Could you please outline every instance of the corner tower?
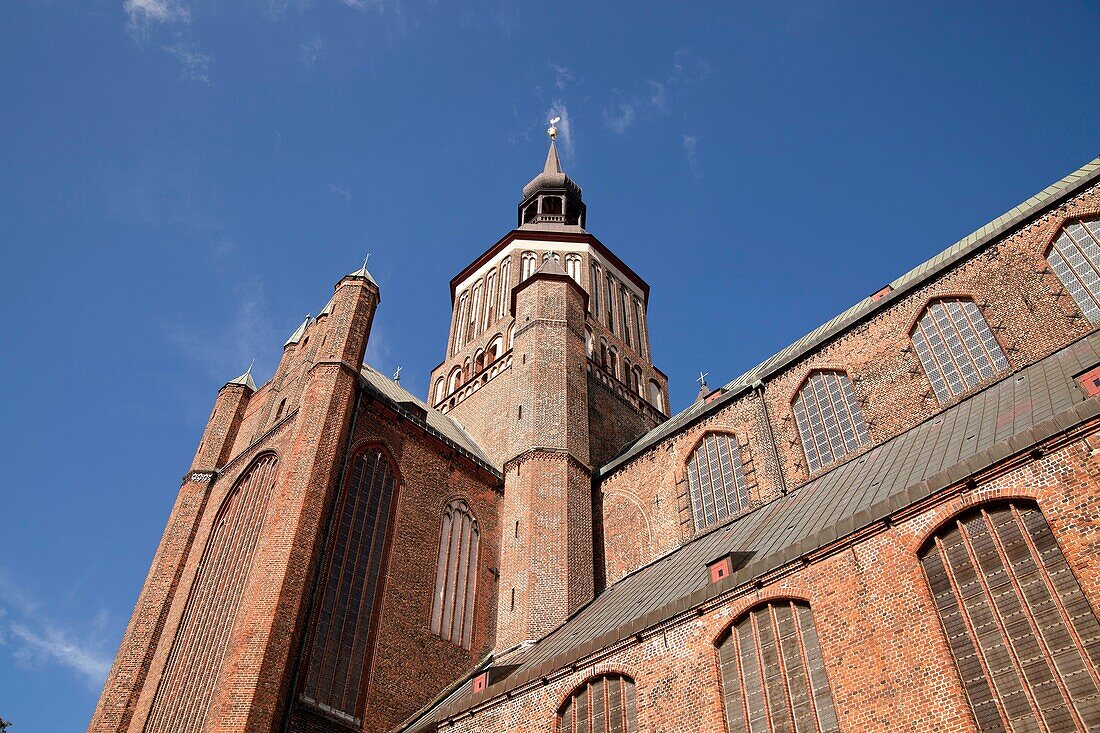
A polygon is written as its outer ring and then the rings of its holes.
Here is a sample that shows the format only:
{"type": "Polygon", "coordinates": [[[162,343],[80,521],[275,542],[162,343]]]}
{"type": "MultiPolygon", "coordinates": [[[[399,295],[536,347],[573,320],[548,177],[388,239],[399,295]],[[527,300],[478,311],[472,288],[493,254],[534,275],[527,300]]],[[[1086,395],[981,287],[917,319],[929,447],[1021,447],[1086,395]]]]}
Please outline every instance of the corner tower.
{"type": "Polygon", "coordinates": [[[500,516],[500,558],[495,648],[499,654],[545,635],[595,595],[603,574],[600,510],[592,488],[593,470],[667,417],[667,378],[652,362],[647,324],[649,285],[601,241],[586,230],[587,214],[581,188],[563,171],[551,128],[551,141],[543,169],[522,190],[516,226],[451,280],[452,320],[445,360],[433,371],[429,403],[456,420],[504,470],[504,493],[500,516]]]}

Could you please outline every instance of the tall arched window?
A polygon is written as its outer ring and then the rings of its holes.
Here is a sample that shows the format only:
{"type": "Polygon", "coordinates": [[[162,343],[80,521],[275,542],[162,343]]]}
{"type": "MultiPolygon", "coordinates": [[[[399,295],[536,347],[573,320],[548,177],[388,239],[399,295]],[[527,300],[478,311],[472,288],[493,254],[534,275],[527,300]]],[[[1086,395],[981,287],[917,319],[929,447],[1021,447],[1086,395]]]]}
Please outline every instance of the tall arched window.
{"type": "Polygon", "coordinates": [[[665,412],[663,393],[659,383],[654,380],[650,380],[648,386],[648,401],[655,407],[663,413],[665,412]]]}
{"type": "Polygon", "coordinates": [[[1029,501],[1014,501],[977,508],[940,529],[921,552],[921,561],[947,639],[978,727],[983,731],[1100,731],[1100,625],[1037,505],[1029,501]]]}
{"type": "Polygon", "coordinates": [[[637,318],[637,325],[639,349],[639,353],[644,357],[649,358],[649,350],[647,340],[648,336],[645,323],[645,313],[641,301],[635,298],[635,310],[637,318]]]}
{"type": "Polygon", "coordinates": [[[436,404],[442,401],[445,395],[445,390],[446,386],[445,381],[441,376],[437,381],[435,391],[435,396],[434,400],[436,404]]]}
{"type": "Polygon", "coordinates": [[[809,471],[813,472],[836,461],[869,441],[869,436],[848,375],[843,372],[831,370],[814,371],[800,389],[793,402],[793,411],[806,456],[809,471]]]}
{"type": "Polygon", "coordinates": [[[458,303],[456,307],[456,315],[455,326],[453,330],[454,336],[452,350],[452,354],[456,354],[465,344],[466,325],[468,301],[468,292],[463,292],[459,297],[458,303]]]}
{"type": "Polygon", "coordinates": [[[741,617],[719,643],[718,648],[727,723],[729,733],[777,733],[791,731],[818,733],[831,733],[839,730],[816,632],[808,604],[797,601],[780,601],[760,606],[741,617]]]}
{"type": "Polygon", "coordinates": [[[475,283],[472,289],[472,301],[471,314],[468,329],[467,340],[474,338],[479,332],[479,325],[482,308],[482,293],[483,295],[482,282],[475,283]]]}
{"type": "Polygon", "coordinates": [[[694,520],[696,529],[701,530],[727,518],[748,507],[749,501],[748,488],[741,458],[740,447],[734,435],[723,433],[712,433],[705,436],[690,456],[687,465],[688,481],[694,520]]]}
{"type": "Polygon", "coordinates": [[[565,256],[566,273],[580,285],[581,279],[581,256],[574,254],[570,254],[565,256]]]}
{"type": "Polygon", "coordinates": [[[945,402],[1010,367],[1005,356],[977,305],[971,299],[949,298],[933,302],[924,311],[911,332],[911,337],[917,353],[939,400],[945,402]]]}
{"type": "Polygon", "coordinates": [[[431,622],[432,632],[453,643],[467,649],[471,646],[479,544],[479,533],[478,524],[467,504],[460,499],[450,503],[445,509],[442,523],[431,622]]]}
{"type": "Polygon", "coordinates": [[[504,317],[509,311],[509,299],[511,290],[510,277],[510,260],[506,258],[500,266],[500,291],[499,300],[498,317],[504,317]]]}
{"type": "Polygon", "coordinates": [[[537,255],[533,252],[524,252],[521,257],[521,281],[525,280],[532,275],[537,267],[537,255]]]}
{"type": "Polygon", "coordinates": [[[618,353],[616,347],[610,346],[608,353],[608,360],[607,367],[612,376],[618,378],[619,374],[618,369],[619,366],[618,361],[618,353]]]}
{"type": "Polygon", "coordinates": [[[451,373],[448,384],[448,393],[454,392],[462,382],[462,371],[461,367],[456,367],[451,373]]]}
{"type": "Polygon", "coordinates": [[[632,342],[629,313],[629,299],[625,287],[620,286],[619,297],[620,295],[621,319],[621,330],[623,339],[627,346],[632,348],[632,342]]]}
{"type": "Polygon", "coordinates": [[[486,278],[485,317],[480,330],[486,331],[495,321],[497,317],[496,310],[496,271],[490,271],[486,278]]]}
{"type": "Polygon", "coordinates": [[[591,266],[591,270],[590,274],[591,278],[590,307],[592,312],[595,317],[599,318],[600,304],[601,270],[599,265],[593,262],[591,266]]]}
{"type": "Polygon", "coordinates": [[[610,332],[615,333],[614,322],[615,322],[614,313],[615,307],[614,302],[615,282],[612,275],[609,272],[606,276],[606,296],[605,309],[606,323],[610,332]]]}
{"type": "Polygon", "coordinates": [[[264,526],[267,506],[276,482],[277,458],[268,454],[257,459],[231,489],[216,516],[161,678],[145,728],[146,733],[191,733],[202,729],[249,574],[253,553],[264,526]]]}
{"type": "Polygon", "coordinates": [[[632,382],[631,387],[634,392],[640,396],[644,397],[641,386],[642,382],[642,369],[636,365],[633,370],[632,382]]]}
{"type": "Polygon", "coordinates": [[[635,681],[626,675],[612,673],[590,679],[573,692],[558,712],[558,733],[634,733],[638,731],[635,681]]]}
{"type": "Polygon", "coordinates": [[[344,719],[360,723],[362,698],[373,652],[369,645],[382,593],[388,550],[388,539],[397,487],[394,474],[385,455],[376,447],[360,452],[352,461],[350,474],[346,479],[333,510],[332,534],[320,575],[321,591],[314,609],[310,643],[302,686],[302,699],[344,719]]]}
{"type": "Polygon", "coordinates": [[[1069,224],[1064,228],[1047,253],[1047,259],[1053,270],[1091,324],[1100,322],[1100,217],[1069,224]]]}

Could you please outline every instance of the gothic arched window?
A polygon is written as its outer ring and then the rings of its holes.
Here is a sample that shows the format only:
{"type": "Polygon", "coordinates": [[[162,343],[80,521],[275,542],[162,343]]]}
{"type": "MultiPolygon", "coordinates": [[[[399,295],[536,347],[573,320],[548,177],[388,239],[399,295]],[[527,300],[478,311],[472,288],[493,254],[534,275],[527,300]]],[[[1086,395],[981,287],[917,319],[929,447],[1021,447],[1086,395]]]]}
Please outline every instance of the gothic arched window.
{"type": "Polygon", "coordinates": [[[836,461],[869,441],[869,435],[854,393],[850,379],[846,373],[833,370],[822,370],[811,373],[793,400],[793,409],[799,434],[805,451],[809,471],[813,472],[836,461]]]}
{"type": "Polygon", "coordinates": [[[558,712],[558,733],[634,733],[638,731],[635,681],[629,677],[615,672],[589,679],[569,696],[558,712]]]}
{"type": "Polygon", "coordinates": [[[591,278],[590,307],[594,316],[598,318],[600,309],[600,292],[601,270],[600,266],[593,262],[591,266],[591,270],[590,274],[591,278]]]}
{"type": "Polygon", "coordinates": [[[705,436],[690,456],[687,465],[688,481],[694,520],[696,529],[701,530],[727,518],[748,507],[749,501],[748,488],[741,458],[740,447],[735,436],[727,433],[712,433],[705,436]]]}
{"type": "Polygon", "coordinates": [[[445,395],[445,390],[446,386],[445,381],[441,376],[437,381],[435,391],[435,396],[434,400],[437,405],[441,401],[445,395]]]}
{"type": "Polygon", "coordinates": [[[614,303],[615,281],[612,275],[609,272],[606,276],[606,295],[605,310],[606,322],[609,330],[615,334],[614,321],[614,312],[615,308],[614,303]]]}
{"type": "Polygon", "coordinates": [[[302,686],[302,699],[327,711],[335,711],[339,717],[360,723],[361,699],[373,652],[367,645],[375,622],[385,577],[390,528],[397,489],[395,477],[388,460],[378,448],[369,448],[355,456],[334,508],[334,521],[321,574],[321,592],[314,611],[310,643],[302,686]]]}
{"type": "Polygon", "coordinates": [[[1009,368],[1007,360],[983,315],[973,300],[961,298],[948,298],[933,302],[924,311],[911,332],[911,338],[919,358],[939,400],[945,402],[1003,371],[1009,368]]]}
{"type": "Polygon", "coordinates": [[[500,267],[500,291],[499,298],[498,319],[508,314],[510,304],[509,299],[511,290],[510,275],[510,261],[506,258],[502,263],[500,267]]]}
{"type": "Polygon", "coordinates": [[[487,330],[494,323],[498,316],[496,309],[496,271],[490,271],[486,278],[485,316],[481,329],[483,331],[487,330]]]}
{"type": "Polygon", "coordinates": [[[264,526],[267,505],[276,483],[277,458],[272,454],[266,454],[256,460],[231,489],[216,516],[197,571],[145,728],[148,733],[192,733],[202,729],[248,577],[254,550],[264,526]]]}
{"type": "Polygon", "coordinates": [[[478,524],[465,501],[457,500],[450,503],[445,509],[442,523],[431,622],[432,632],[453,643],[467,649],[471,646],[479,541],[478,524]]]}
{"type": "Polygon", "coordinates": [[[612,376],[618,378],[619,374],[618,369],[619,366],[618,361],[618,353],[616,347],[610,346],[608,353],[608,360],[607,367],[612,376]]]}
{"type": "Polygon", "coordinates": [[[663,413],[665,412],[663,393],[659,384],[654,380],[650,380],[648,386],[648,401],[655,407],[663,413]]]}
{"type": "Polygon", "coordinates": [[[729,733],[775,733],[791,731],[818,733],[831,733],[839,730],[816,632],[808,604],[798,601],[779,601],[757,607],[736,621],[718,646],[723,695],[729,733]]]}
{"type": "Polygon", "coordinates": [[[629,314],[629,299],[625,287],[620,286],[621,327],[623,339],[628,347],[632,347],[631,328],[629,314]]]}
{"type": "Polygon", "coordinates": [[[581,279],[581,258],[579,255],[571,254],[565,256],[565,262],[567,274],[576,282],[580,285],[581,279]]]}
{"type": "Polygon", "coordinates": [[[1045,730],[1050,731],[1100,731],[1100,692],[1095,671],[1100,664],[1100,625],[1037,505],[1027,500],[982,507],[963,515],[941,528],[925,547],[920,557],[936,608],[978,727],[983,731],[1045,730]]]}
{"type": "Polygon", "coordinates": [[[523,252],[521,256],[521,281],[525,280],[533,274],[537,267],[537,255],[533,252],[523,252]]]}
{"type": "Polygon", "coordinates": [[[468,328],[467,341],[475,337],[479,332],[479,324],[482,307],[482,282],[475,283],[472,289],[472,305],[468,328]]]}
{"type": "Polygon", "coordinates": [[[1053,270],[1090,323],[1100,322],[1100,217],[1069,224],[1065,227],[1051,246],[1046,257],[1053,270]]]}
{"type": "Polygon", "coordinates": [[[454,392],[462,382],[462,370],[460,367],[456,367],[451,373],[448,385],[448,393],[454,392]]]}
{"type": "Polygon", "coordinates": [[[452,354],[456,354],[466,343],[466,325],[468,301],[468,291],[460,294],[456,310],[455,325],[453,331],[454,336],[453,339],[452,354]]]}

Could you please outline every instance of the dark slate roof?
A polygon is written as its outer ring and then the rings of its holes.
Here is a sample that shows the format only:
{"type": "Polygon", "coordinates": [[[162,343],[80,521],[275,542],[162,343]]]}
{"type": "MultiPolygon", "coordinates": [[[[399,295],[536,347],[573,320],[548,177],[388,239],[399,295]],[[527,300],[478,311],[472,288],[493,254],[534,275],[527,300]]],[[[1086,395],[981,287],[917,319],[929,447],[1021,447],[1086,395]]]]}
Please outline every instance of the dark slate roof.
{"type": "Polygon", "coordinates": [[[1083,189],[1100,178],[1100,156],[1009,211],[955,243],[939,254],[916,267],[890,283],[891,292],[877,301],[869,296],[722,387],[723,395],[708,402],[697,402],[647,433],[600,469],[601,475],[607,475],[651,446],[672,435],[702,416],[720,409],[757,382],[766,380],[787,366],[874,312],[885,307],[937,274],[949,268],[1060,201],[1083,189]]]}
{"type": "MultiPolygon", "coordinates": [[[[1100,399],[1086,400],[1073,378],[1100,362],[1100,332],[1095,332],[1043,360],[1005,378],[912,429],[839,466],[787,494],[701,536],[616,582],[545,638],[503,660],[517,669],[477,698],[483,699],[565,667],[569,663],[683,612],[883,518],[927,496],[1100,414],[1100,399]],[[748,561],[720,584],[710,585],[706,563],[730,552],[747,553],[748,561]]],[[[460,711],[473,702],[467,685],[464,695],[448,695],[447,705],[419,718],[418,726],[460,711]]]]}
{"type": "Polygon", "coordinates": [[[384,402],[390,407],[421,427],[455,448],[499,477],[501,476],[501,467],[494,462],[471,437],[456,420],[435,410],[400,386],[400,384],[378,372],[367,364],[363,364],[361,371],[364,386],[373,397],[384,402]]]}

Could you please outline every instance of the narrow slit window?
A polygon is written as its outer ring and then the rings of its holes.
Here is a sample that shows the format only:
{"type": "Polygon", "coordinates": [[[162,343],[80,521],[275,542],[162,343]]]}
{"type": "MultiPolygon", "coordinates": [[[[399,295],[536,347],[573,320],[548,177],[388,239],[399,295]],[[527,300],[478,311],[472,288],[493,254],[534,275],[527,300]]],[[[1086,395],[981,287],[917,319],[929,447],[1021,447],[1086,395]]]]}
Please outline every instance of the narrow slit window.
{"type": "Polygon", "coordinates": [[[831,370],[813,371],[799,391],[792,405],[798,430],[805,452],[809,471],[813,472],[833,463],[869,442],[869,434],[856,399],[850,378],[843,372],[831,370]]]}
{"type": "Polygon", "coordinates": [[[1009,364],[989,325],[973,300],[960,298],[948,298],[931,303],[923,312],[910,335],[918,356],[939,400],[945,402],[1008,369],[1009,364]]]}

